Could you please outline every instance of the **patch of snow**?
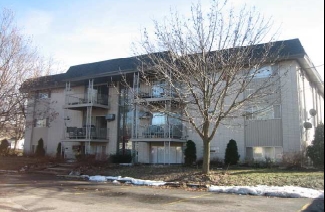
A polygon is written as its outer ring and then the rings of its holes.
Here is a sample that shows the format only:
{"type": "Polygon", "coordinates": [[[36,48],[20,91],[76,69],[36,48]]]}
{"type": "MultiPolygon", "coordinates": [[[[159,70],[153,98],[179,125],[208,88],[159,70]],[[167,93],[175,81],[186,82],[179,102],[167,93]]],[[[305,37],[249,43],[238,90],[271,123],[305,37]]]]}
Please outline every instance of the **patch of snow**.
{"type": "Polygon", "coordinates": [[[89,177],[89,181],[102,182],[103,182],[107,181],[105,176],[101,176],[97,175],[98,176],[91,176],[89,177]]]}
{"type": "Polygon", "coordinates": [[[81,175],[80,177],[84,178],[88,178],[89,180],[90,176],[88,175],[81,175]]]}
{"type": "Polygon", "coordinates": [[[275,186],[266,186],[260,185],[258,186],[211,186],[209,189],[210,192],[229,193],[239,194],[244,195],[248,195],[269,196],[277,197],[294,198],[319,198],[324,199],[324,191],[323,191],[307,188],[298,187],[290,186],[279,187],[275,186]]]}
{"type": "Polygon", "coordinates": [[[96,175],[98,176],[88,176],[90,182],[91,181],[100,182],[111,181],[115,182],[124,181],[125,183],[137,185],[155,186],[161,186],[166,184],[166,182],[160,181],[155,181],[136,179],[128,177],[121,178],[123,177],[119,176],[117,177],[109,176],[102,176],[96,175]]]}
{"type": "Polygon", "coordinates": [[[166,184],[165,182],[161,181],[154,181],[146,180],[134,179],[130,182],[135,185],[140,185],[155,186],[162,186],[166,184]]]}

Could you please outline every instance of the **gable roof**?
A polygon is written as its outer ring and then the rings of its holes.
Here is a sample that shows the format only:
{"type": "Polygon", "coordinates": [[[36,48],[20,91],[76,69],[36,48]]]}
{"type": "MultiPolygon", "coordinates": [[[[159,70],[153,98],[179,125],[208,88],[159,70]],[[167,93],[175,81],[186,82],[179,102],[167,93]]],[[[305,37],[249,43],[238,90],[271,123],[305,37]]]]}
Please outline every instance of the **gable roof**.
{"type": "Polygon", "coordinates": [[[85,64],[78,65],[74,66],[71,66],[66,73],[66,79],[70,79],[72,78],[88,76],[92,75],[96,75],[104,73],[109,73],[121,71],[122,72],[128,70],[134,70],[137,68],[137,64],[138,60],[134,57],[129,57],[131,58],[122,58],[103,61],[85,64]]]}
{"type": "MultiPolygon", "coordinates": [[[[137,66],[139,63],[137,57],[131,57],[127,58],[121,58],[91,63],[71,66],[66,73],[65,78],[68,79],[83,77],[88,76],[94,76],[106,73],[120,72],[122,73],[126,71],[136,70],[137,66]]],[[[272,44],[272,49],[278,53],[278,49],[281,48],[281,50],[278,56],[286,59],[302,57],[306,54],[304,49],[299,39],[291,39],[293,40],[277,41],[272,44]]],[[[257,44],[253,49],[263,49],[264,44],[257,44]]],[[[164,55],[166,52],[155,53],[157,54],[164,55]]],[[[146,57],[143,54],[142,57],[146,57]]]]}
{"type": "Polygon", "coordinates": [[[20,90],[22,92],[30,90],[37,90],[48,89],[64,85],[63,81],[66,77],[66,73],[63,73],[59,74],[51,75],[47,76],[43,76],[41,77],[28,79],[21,85],[20,90]]]}
{"type": "MultiPolygon", "coordinates": [[[[42,85],[44,86],[46,82],[50,82],[49,85],[50,86],[55,82],[61,82],[76,79],[83,79],[89,77],[97,77],[105,75],[107,76],[115,74],[119,74],[129,72],[135,72],[139,63],[138,57],[130,57],[128,58],[121,58],[91,63],[71,66],[66,73],[44,77],[42,77],[32,80],[35,82],[33,84],[37,86],[42,85]]],[[[307,55],[299,39],[290,39],[292,40],[277,41],[272,43],[271,51],[277,52],[280,59],[286,60],[287,59],[294,59],[303,58],[307,55]],[[277,49],[281,48],[280,53],[277,49]]],[[[255,52],[262,51],[265,44],[258,44],[254,46],[255,52]]],[[[158,52],[157,54],[163,57],[167,52],[158,52]]],[[[142,59],[147,59],[146,55],[141,55],[142,59]]]]}

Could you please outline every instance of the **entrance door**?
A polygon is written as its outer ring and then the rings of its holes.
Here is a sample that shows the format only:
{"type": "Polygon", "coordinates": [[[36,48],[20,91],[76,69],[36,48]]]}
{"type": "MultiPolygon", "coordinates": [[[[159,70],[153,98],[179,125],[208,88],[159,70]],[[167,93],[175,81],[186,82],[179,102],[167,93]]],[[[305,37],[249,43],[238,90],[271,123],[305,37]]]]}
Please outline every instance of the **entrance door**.
{"type": "Polygon", "coordinates": [[[183,163],[183,154],[182,147],[170,147],[170,155],[168,151],[169,148],[167,146],[165,151],[164,147],[158,146],[152,146],[151,149],[151,154],[150,163],[157,164],[157,163],[162,164],[166,163],[164,164],[173,163],[171,164],[179,163],[183,163]]]}

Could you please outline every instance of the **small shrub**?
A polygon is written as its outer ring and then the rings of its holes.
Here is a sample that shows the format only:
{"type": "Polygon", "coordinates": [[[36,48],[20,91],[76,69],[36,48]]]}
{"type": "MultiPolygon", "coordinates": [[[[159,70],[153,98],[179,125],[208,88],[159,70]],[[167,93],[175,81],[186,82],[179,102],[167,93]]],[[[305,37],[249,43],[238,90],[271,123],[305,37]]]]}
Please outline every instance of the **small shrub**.
{"type": "Polygon", "coordinates": [[[197,158],[196,151],[196,145],[192,140],[188,140],[186,144],[186,148],[184,152],[185,158],[185,164],[189,166],[193,165],[194,161],[195,162],[197,158]]]}
{"type": "Polygon", "coordinates": [[[38,157],[44,157],[45,155],[44,142],[42,138],[40,138],[38,142],[38,146],[37,144],[35,155],[38,157]]]}
{"type": "Polygon", "coordinates": [[[76,154],[75,157],[78,162],[88,162],[86,163],[91,164],[95,163],[96,159],[96,155],[92,154],[86,154],[78,153],[80,154],[76,154]]]}
{"type": "Polygon", "coordinates": [[[219,168],[224,166],[224,162],[223,159],[221,159],[217,157],[213,158],[210,160],[210,166],[213,167],[218,167],[219,168]]]}
{"type": "Polygon", "coordinates": [[[283,154],[282,165],[283,166],[289,169],[297,169],[301,168],[304,161],[305,161],[305,157],[303,153],[299,152],[294,152],[292,153],[285,153],[283,154]]]}
{"type": "MultiPolygon", "coordinates": [[[[224,161],[222,159],[215,157],[216,158],[212,158],[210,161],[210,166],[216,167],[220,168],[218,167],[223,167],[224,165],[224,161]]],[[[198,158],[200,159],[196,160],[196,165],[200,167],[203,165],[203,158],[198,158]]]]}
{"type": "Polygon", "coordinates": [[[118,154],[114,154],[116,155],[111,155],[110,158],[110,162],[113,163],[131,163],[132,161],[132,155],[130,154],[124,154],[126,155],[118,154]]]}
{"type": "Polygon", "coordinates": [[[236,141],[232,139],[231,139],[227,145],[225,156],[225,164],[228,165],[237,165],[238,161],[239,161],[240,155],[238,154],[238,150],[236,141]]]}
{"type": "Polygon", "coordinates": [[[265,157],[265,168],[273,168],[275,165],[275,160],[269,157],[265,157]]]}
{"type": "Polygon", "coordinates": [[[245,158],[245,160],[241,165],[241,166],[246,167],[253,167],[255,165],[255,161],[254,158],[245,158]]]}
{"type": "Polygon", "coordinates": [[[0,155],[4,155],[4,156],[9,154],[10,146],[10,144],[8,140],[7,139],[3,139],[1,142],[0,147],[0,155]]]}

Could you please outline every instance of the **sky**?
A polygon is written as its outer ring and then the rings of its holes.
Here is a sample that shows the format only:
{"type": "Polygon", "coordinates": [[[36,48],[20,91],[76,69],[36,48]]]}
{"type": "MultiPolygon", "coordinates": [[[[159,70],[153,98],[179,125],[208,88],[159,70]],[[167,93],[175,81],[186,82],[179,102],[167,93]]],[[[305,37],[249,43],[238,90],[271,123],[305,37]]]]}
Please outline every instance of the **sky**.
{"type": "MultiPolygon", "coordinates": [[[[6,8],[14,11],[17,24],[25,35],[32,38],[34,45],[38,47],[41,54],[47,57],[51,57],[60,64],[60,72],[65,72],[70,66],[87,63],[117,58],[133,56],[133,52],[131,46],[132,42],[138,42],[141,36],[141,30],[145,28],[153,29],[153,20],[162,21],[164,17],[170,15],[170,9],[177,10],[186,17],[190,15],[191,0],[100,0],[96,1],[88,0],[0,0],[0,8],[6,8]]],[[[279,40],[299,38],[308,55],[324,80],[324,0],[230,0],[231,5],[238,6],[245,5],[252,7],[267,17],[273,17],[275,27],[280,26],[279,40]]],[[[208,7],[210,0],[201,0],[203,7],[208,7]]]]}

